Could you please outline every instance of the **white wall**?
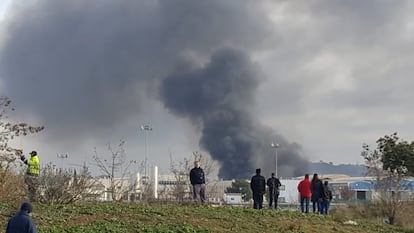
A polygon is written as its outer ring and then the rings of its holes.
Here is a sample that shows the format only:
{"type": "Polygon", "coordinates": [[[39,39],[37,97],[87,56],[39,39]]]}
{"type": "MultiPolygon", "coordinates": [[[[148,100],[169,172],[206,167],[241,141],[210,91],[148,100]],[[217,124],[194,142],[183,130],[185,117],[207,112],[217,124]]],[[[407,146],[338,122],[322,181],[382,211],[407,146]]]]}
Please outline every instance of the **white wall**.
{"type": "Polygon", "coordinates": [[[289,180],[282,179],[280,181],[282,185],[279,196],[279,200],[281,200],[283,197],[285,201],[279,203],[287,203],[294,204],[299,203],[299,194],[297,190],[298,183],[302,180],[298,179],[287,179],[289,180]],[[283,187],[284,185],[284,189],[283,191],[283,187]]]}

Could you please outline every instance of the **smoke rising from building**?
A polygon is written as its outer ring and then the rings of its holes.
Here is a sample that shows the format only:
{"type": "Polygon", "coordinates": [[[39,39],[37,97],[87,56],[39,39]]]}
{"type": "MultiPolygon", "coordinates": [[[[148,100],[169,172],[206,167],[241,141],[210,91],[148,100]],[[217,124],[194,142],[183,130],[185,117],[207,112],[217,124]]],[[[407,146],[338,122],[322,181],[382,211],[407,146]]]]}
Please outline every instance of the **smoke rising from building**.
{"type": "Polygon", "coordinates": [[[248,177],[258,165],[265,171],[271,171],[274,151],[268,146],[271,139],[277,139],[280,144],[280,175],[301,174],[290,167],[302,167],[300,150],[266,127],[261,125],[254,113],[254,100],[260,80],[259,68],[249,60],[250,53],[264,49],[274,36],[262,5],[255,2],[242,4],[238,1],[192,1],[131,1],[127,0],[73,1],[40,0],[23,4],[17,3],[10,8],[10,17],[3,22],[1,34],[3,40],[0,53],[0,75],[2,91],[16,102],[19,108],[31,114],[46,126],[46,147],[60,148],[64,144],[68,144],[66,148],[73,148],[92,139],[106,143],[107,135],[125,122],[138,119],[143,113],[143,106],[151,106],[157,99],[155,90],[160,90],[160,99],[171,112],[178,116],[188,118],[201,133],[200,146],[209,151],[223,166],[220,172],[221,178],[248,177]],[[204,67],[180,61],[189,54],[201,61],[210,60],[204,67]],[[177,64],[184,69],[170,72],[177,64]],[[220,49],[230,47],[235,49],[220,49]]]}
{"type": "Polygon", "coordinates": [[[188,118],[201,130],[200,146],[207,150],[212,156],[212,158],[220,162],[222,166],[219,173],[219,177],[227,179],[236,178],[246,178],[250,176],[256,167],[260,167],[265,171],[274,171],[276,165],[272,167],[274,158],[269,142],[274,139],[283,144],[280,155],[280,164],[283,168],[279,174],[285,176],[300,175],[307,163],[300,155],[300,148],[291,146],[284,138],[273,134],[272,130],[262,126],[254,116],[253,107],[257,87],[260,81],[260,73],[257,66],[251,62],[247,55],[239,51],[230,49],[222,49],[212,55],[211,60],[203,67],[195,67],[191,63],[186,66],[181,64],[176,72],[168,76],[162,83],[160,90],[161,98],[167,108],[177,115],[188,118]]]}

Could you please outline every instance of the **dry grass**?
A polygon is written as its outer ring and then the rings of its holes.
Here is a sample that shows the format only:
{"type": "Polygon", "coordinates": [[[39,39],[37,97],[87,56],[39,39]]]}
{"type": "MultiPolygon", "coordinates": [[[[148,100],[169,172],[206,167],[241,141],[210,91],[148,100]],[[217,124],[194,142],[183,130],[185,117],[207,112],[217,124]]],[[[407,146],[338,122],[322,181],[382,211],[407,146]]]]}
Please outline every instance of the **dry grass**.
{"type": "Polygon", "coordinates": [[[22,175],[16,174],[8,170],[4,170],[3,168],[0,168],[0,201],[3,202],[10,202],[22,200],[26,197],[27,193],[26,186],[24,183],[24,180],[22,175]]]}
{"type": "MultiPolygon", "coordinates": [[[[375,222],[382,223],[384,222],[385,217],[380,214],[375,205],[363,204],[358,204],[354,205],[351,205],[347,207],[339,207],[332,209],[331,214],[334,216],[351,219],[368,219],[375,222]]],[[[396,217],[395,224],[396,225],[408,230],[414,230],[414,203],[412,202],[410,203],[406,203],[399,211],[396,217]]]]}

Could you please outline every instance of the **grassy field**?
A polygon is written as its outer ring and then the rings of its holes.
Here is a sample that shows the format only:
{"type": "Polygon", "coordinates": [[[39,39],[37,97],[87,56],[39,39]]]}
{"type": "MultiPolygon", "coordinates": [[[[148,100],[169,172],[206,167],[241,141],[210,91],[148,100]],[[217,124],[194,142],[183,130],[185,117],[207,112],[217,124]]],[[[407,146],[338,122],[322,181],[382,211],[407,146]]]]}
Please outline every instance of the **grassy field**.
{"type": "MultiPolygon", "coordinates": [[[[295,211],[256,210],[249,208],[239,208],[184,205],[150,205],[128,204],[97,203],[93,204],[51,205],[34,204],[33,218],[38,226],[39,233],[58,233],[62,232],[73,233],[112,232],[180,232],[184,233],[191,232],[288,232],[318,232],[348,232],[357,233],[382,232],[386,233],[399,232],[414,232],[400,228],[379,223],[377,221],[358,219],[348,219],[344,216],[334,215],[327,216],[310,214],[306,215],[295,211]],[[343,223],[348,220],[354,220],[358,225],[348,225],[343,223]]],[[[16,204],[1,203],[0,208],[1,233],[5,232],[5,228],[9,217],[13,215],[20,206],[16,204]]]]}

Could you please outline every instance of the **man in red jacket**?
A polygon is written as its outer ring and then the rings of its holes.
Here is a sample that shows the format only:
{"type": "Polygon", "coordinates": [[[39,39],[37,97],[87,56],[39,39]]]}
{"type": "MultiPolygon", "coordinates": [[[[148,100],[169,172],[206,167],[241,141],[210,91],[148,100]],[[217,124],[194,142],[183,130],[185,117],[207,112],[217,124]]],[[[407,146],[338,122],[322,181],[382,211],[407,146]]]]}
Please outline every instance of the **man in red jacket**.
{"type": "Polygon", "coordinates": [[[297,187],[300,194],[300,200],[301,208],[301,212],[309,213],[309,207],[310,197],[312,196],[311,187],[311,183],[309,179],[309,175],[307,174],[306,174],[304,179],[298,184],[298,187],[297,187]]]}

